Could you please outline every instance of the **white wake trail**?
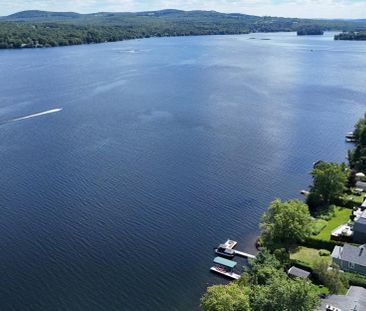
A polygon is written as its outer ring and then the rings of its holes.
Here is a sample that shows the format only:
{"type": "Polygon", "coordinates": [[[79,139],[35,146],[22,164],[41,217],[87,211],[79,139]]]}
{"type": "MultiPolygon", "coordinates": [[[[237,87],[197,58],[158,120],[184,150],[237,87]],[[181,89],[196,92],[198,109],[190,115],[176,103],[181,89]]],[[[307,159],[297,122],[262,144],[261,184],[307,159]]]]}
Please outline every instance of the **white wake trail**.
{"type": "Polygon", "coordinates": [[[9,121],[7,122],[14,122],[28,119],[45,115],[59,112],[63,110],[63,108],[57,108],[53,109],[37,113],[29,115],[22,117],[16,118],[9,121]]]}

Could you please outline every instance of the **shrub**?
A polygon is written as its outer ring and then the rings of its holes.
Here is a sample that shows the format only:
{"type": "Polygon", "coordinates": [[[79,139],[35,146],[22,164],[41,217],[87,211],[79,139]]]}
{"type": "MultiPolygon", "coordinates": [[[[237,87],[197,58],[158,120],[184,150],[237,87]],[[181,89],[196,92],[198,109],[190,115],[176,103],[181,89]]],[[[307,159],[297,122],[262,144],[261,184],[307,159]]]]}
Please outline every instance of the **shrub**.
{"type": "Polygon", "coordinates": [[[326,226],[327,225],[327,221],[322,219],[318,219],[314,220],[311,227],[311,231],[312,235],[318,235],[326,226]]]}
{"type": "Polygon", "coordinates": [[[366,276],[358,274],[347,272],[344,273],[344,274],[346,278],[347,278],[350,285],[356,286],[360,286],[366,288],[366,276]]]}
{"type": "Polygon", "coordinates": [[[330,254],[330,251],[322,249],[320,250],[319,251],[319,255],[322,256],[330,256],[331,252],[330,254]]]}

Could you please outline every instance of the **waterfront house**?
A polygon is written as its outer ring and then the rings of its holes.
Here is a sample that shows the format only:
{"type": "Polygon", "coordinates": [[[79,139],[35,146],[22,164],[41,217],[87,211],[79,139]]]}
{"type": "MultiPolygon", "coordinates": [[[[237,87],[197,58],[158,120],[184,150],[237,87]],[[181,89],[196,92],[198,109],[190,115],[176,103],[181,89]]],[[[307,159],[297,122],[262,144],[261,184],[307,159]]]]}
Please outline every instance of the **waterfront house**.
{"type": "Polygon", "coordinates": [[[335,246],[335,247],[331,255],[333,262],[339,266],[341,270],[348,272],[358,273],[366,275],[366,245],[358,246],[351,245],[346,243],[344,246],[335,246]]]}
{"type": "Polygon", "coordinates": [[[359,210],[358,209],[359,213],[354,220],[353,233],[353,241],[356,243],[362,244],[366,243],[366,200],[364,200],[359,210]]]}

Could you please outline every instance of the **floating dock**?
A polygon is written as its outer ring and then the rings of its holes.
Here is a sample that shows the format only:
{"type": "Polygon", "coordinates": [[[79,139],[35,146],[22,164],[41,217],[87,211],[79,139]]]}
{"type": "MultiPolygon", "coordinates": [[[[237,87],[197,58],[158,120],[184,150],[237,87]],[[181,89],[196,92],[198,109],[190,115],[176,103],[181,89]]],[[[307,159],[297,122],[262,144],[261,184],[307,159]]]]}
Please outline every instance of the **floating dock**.
{"type": "Polygon", "coordinates": [[[233,272],[229,272],[221,269],[215,266],[213,267],[211,267],[210,270],[217,273],[232,279],[237,280],[240,278],[240,275],[237,274],[233,272]]]}
{"type": "MultiPolygon", "coordinates": [[[[235,250],[234,249],[234,254],[238,256],[247,258],[254,259],[256,258],[256,256],[248,253],[235,250]]],[[[222,245],[229,249],[233,249],[237,244],[237,241],[231,240],[229,239],[222,245]]]]}

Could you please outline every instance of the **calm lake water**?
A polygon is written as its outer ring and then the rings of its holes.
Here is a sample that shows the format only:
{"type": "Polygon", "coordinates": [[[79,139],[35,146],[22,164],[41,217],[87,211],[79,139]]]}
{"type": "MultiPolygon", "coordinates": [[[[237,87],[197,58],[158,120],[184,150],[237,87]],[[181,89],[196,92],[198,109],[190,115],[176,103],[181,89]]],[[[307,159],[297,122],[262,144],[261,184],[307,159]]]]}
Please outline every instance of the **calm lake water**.
{"type": "Polygon", "coordinates": [[[286,198],[299,197],[298,192],[310,183],[308,173],[315,160],[344,161],[347,148],[343,136],[366,109],[366,43],[333,41],[331,33],[323,37],[298,37],[292,33],[149,39],[107,44],[36,50],[0,51],[0,275],[0,310],[37,311],[198,310],[199,299],[208,284],[220,283],[224,280],[209,272],[213,256],[212,248],[229,237],[238,241],[238,249],[252,251],[261,215],[274,197],[286,198]],[[17,121],[8,121],[57,108],[62,110],[17,121]]]}

